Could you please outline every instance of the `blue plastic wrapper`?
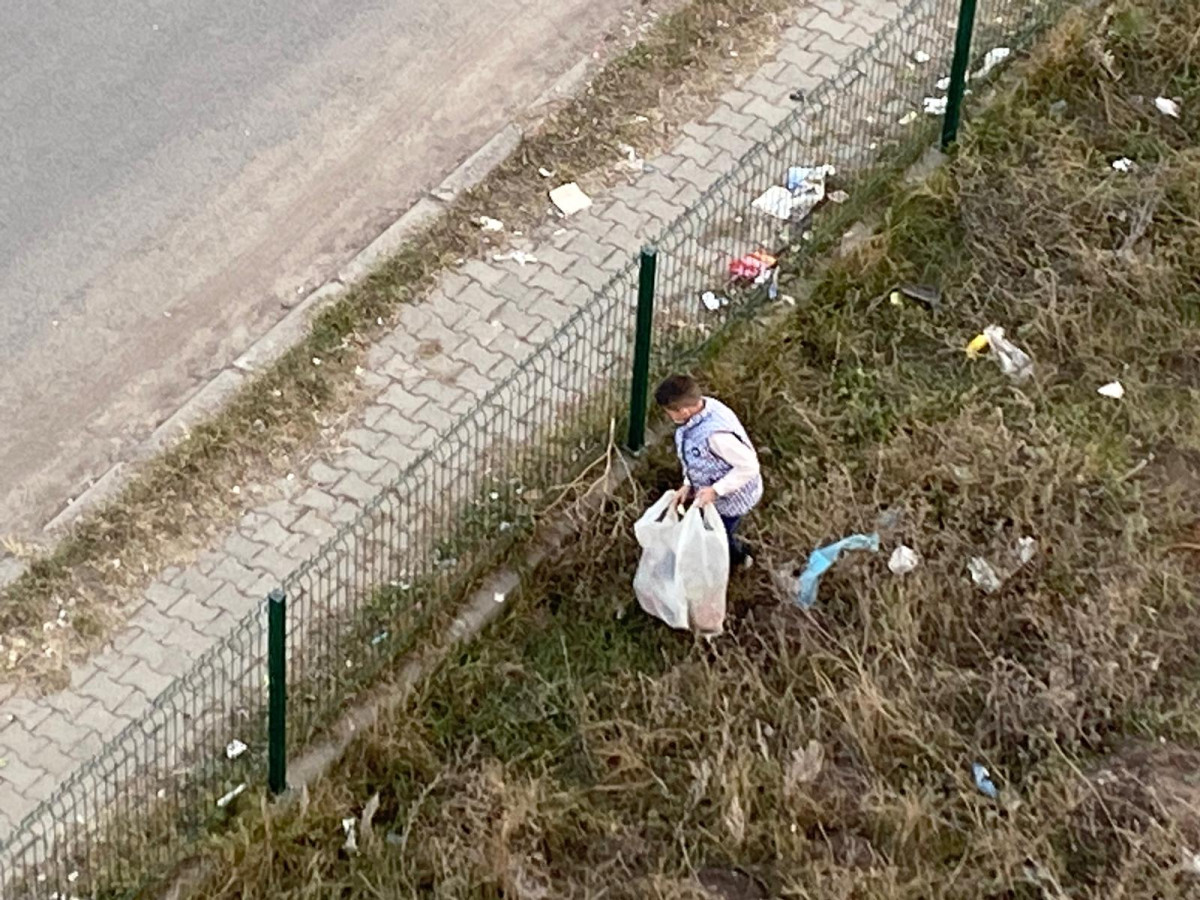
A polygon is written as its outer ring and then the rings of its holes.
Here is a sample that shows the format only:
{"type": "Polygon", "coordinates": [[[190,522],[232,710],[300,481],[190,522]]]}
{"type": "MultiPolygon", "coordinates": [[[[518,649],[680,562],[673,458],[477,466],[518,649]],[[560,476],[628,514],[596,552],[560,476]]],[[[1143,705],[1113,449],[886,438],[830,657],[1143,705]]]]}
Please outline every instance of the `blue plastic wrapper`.
{"type": "Polygon", "coordinates": [[[972,770],[975,783],[980,792],[992,799],[998,799],[998,790],[990,778],[990,774],[987,768],[979,763],[973,763],[972,770]]]}
{"type": "Polygon", "coordinates": [[[876,553],[879,549],[879,537],[877,533],[868,534],[855,534],[815,550],[811,553],[805,569],[800,576],[796,601],[799,606],[806,609],[812,607],[816,601],[820,578],[838,559],[843,552],[849,550],[866,550],[876,553]]]}

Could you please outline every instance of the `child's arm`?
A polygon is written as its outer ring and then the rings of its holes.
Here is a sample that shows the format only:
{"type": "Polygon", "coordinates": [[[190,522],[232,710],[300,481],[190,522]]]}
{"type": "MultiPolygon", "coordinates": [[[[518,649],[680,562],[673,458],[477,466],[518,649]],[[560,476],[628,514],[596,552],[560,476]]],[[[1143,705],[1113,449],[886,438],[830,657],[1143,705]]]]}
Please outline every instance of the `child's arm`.
{"type": "Polygon", "coordinates": [[[728,474],[712,486],[718,496],[724,497],[738,490],[760,475],[760,466],[757,455],[752,447],[748,446],[732,433],[719,432],[709,437],[709,448],[712,453],[729,464],[733,468],[728,474]]]}

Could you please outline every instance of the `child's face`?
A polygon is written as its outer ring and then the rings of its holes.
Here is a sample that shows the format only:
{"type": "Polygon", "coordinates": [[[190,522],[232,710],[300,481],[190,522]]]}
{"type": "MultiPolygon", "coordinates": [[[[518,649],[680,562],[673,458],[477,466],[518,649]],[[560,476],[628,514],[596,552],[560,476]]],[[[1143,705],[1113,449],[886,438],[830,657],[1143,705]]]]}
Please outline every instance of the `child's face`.
{"type": "Polygon", "coordinates": [[[675,425],[683,425],[691,418],[703,408],[703,401],[698,401],[690,404],[683,404],[672,407],[670,406],[664,408],[667,415],[675,425]]]}

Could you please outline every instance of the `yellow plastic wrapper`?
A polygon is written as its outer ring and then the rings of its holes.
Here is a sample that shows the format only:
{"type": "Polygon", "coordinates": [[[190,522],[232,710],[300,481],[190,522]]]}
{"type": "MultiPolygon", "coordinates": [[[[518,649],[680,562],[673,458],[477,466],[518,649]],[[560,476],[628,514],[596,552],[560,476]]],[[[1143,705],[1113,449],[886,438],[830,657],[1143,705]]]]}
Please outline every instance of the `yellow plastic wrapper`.
{"type": "Polygon", "coordinates": [[[986,334],[979,334],[969,342],[965,349],[967,357],[974,358],[987,349],[989,345],[989,340],[986,334]]]}

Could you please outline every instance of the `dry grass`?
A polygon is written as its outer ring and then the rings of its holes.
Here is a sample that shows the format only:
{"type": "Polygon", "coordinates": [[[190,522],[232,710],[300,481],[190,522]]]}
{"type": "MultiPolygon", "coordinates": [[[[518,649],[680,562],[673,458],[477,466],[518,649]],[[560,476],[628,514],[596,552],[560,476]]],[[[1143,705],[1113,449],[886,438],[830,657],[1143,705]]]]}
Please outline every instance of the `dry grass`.
{"type": "Polygon", "coordinates": [[[30,680],[48,689],[64,686],[69,665],[96,647],[127,614],[129,598],[168,564],[186,562],[250,505],[269,499],[260,484],[285,473],[299,471],[328,444],[364,400],[353,373],[371,340],[393,324],[400,306],[420,298],[440,272],[465,258],[496,249],[474,224],[480,214],[502,217],[511,230],[531,230],[547,221],[546,181],[537,174],[538,167],[553,169],[561,181],[576,177],[593,188],[618,177],[619,143],[629,143],[647,155],[672,140],[677,129],[713,101],[741,69],[753,65],[778,32],[779,15],[797,0],[693,0],[637,35],[637,43],[604,67],[583,95],[554,112],[484,184],[462,197],[444,217],[315,322],[310,337],[240,393],[218,416],[194,429],[184,442],[147,465],[118,499],[82,521],[48,555],[35,559],[24,576],[0,593],[0,680],[30,680]],[[231,488],[249,486],[236,496],[231,488]]]}
{"type": "Polygon", "coordinates": [[[897,188],[878,236],[832,266],[785,320],[746,329],[704,373],[714,392],[740,409],[763,449],[770,492],[750,531],[764,565],[733,584],[729,635],[709,646],[668,631],[630,607],[631,524],[646,498],[677,477],[666,449],[655,450],[644,492],[629,490],[559,566],[543,571],[507,620],[437,673],[406,714],[365,735],[301,810],[253,820],[213,849],[225,867],[200,893],[211,898],[445,897],[1178,898],[1198,896],[1200,877],[1182,863],[1200,850],[1200,652],[1196,649],[1200,472],[1200,117],[1200,7],[1175,0],[1121,0],[1061,27],[1016,86],[975,122],[957,159],[918,188],[897,188]],[[886,555],[848,557],[823,580],[819,604],[807,614],[782,597],[771,575],[826,540],[872,528],[883,511],[893,512],[884,546],[903,541],[921,552],[923,565],[903,579],[887,572],[886,555]],[[960,348],[989,322],[1000,323],[1036,360],[1036,377],[1017,388],[989,358],[968,361],[960,348]],[[937,282],[949,302],[938,316],[876,300],[899,279],[937,282]],[[381,804],[356,854],[343,851],[341,822],[378,792],[381,804]],[[976,554],[1012,571],[999,592],[986,594],[970,582],[965,561],[976,554]],[[1000,799],[984,797],[970,780],[973,761],[990,768],[1000,799]],[[1183,120],[1163,118],[1148,101],[1158,94],[1182,97],[1183,120]],[[1018,568],[1010,550],[1023,535],[1038,539],[1038,556],[1018,568]],[[1097,396],[1097,386],[1119,376],[1129,393],[1122,402],[1097,396]],[[1119,155],[1136,159],[1138,171],[1122,176],[1108,165],[1119,155]]]}

